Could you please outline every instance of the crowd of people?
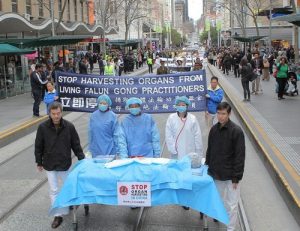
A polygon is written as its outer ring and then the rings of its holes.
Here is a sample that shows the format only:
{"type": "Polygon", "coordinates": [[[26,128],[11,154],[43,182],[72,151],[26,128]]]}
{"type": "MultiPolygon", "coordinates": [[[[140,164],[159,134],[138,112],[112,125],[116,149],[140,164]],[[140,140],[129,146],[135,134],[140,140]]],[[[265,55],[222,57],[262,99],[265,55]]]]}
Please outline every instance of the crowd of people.
{"type": "Polygon", "coordinates": [[[259,50],[256,46],[253,50],[249,49],[245,52],[236,47],[233,49],[221,47],[220,49],[214,48],[208,49],[205,55],[209,63],[216,66],[223,71],[224,76],[229,75],[229,72],[232,71],[236,79],[241,77],[241,81],[244,95],[244,101],[250,101],[250,94],[259,95],[263,93],[261,81],[270,81],[271,76],[277,79],[275,89],[279,100],[285,99],[283,95],[289,95],[291,96],[298,95],[297,82],[297,75],[299,75],[300,68],[294,64],[295,55],[293,47],[278,49],[268,53],[264,50],[259,50]],[[249,85],[251,81],[251,92],[249,85]]]}

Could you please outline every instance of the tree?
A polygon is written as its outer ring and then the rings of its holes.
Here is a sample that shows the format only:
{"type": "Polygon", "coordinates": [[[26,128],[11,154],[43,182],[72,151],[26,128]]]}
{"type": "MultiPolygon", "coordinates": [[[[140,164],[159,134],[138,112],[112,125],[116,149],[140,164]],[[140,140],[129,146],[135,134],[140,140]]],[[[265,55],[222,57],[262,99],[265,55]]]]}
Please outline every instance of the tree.
{"type": "Polygon", "coordinates": [[[131,25],[133,24],[133,22],[141,18],[145,18],[146,16],[146,14],[143,8],[143,4],[142,0],[123,0],[123,5],[122,3],[121,8],[123,8],[121,15],[123,12],[124,16],[125,32],[125,45],[127,42],[129,33],[131,25]]]}
{"type": "Polygon", "coordinates": [[[103,40],[103,43],[100,44],[101,48],[101,51],[103,51],[105,55],[106,51],[105,40],[105,33],[106,29],[108,29],[110,20],[116,13],[120,7],[123,1],[109,0],[97,0],[95,3],[95,11],[97,18],[98,24],[99,22],[103,29],[101,36],[103,40]]]}
{"type": "MultiPolygon", "coordinates": [[[[210,31],[211,41],[213,45],[217,45],[218,41],[218,32],[216,27],[210,27],[210,31]]],[[[203,31],[205,32],[201,33],[200,37],[200,41],[201,43],[205,43],[207,41],[208,37],[208,31],[203,31]]]]}

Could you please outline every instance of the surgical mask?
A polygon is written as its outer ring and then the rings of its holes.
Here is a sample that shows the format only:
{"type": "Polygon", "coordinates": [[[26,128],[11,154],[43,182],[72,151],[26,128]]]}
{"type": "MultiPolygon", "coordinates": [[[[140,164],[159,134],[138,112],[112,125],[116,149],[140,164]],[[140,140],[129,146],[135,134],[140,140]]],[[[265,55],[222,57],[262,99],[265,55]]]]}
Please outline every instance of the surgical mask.
{"type": "Polygon", "coordinates": [[[141,112],[141,108],[129,108],[130,113],[133,115],[137,115],[141,112]]]}
{"type": "Polygon", "coordinates": [[[187,108],[186,106],[176,106],[177,112],[181,113],[186,112],[187,108]]]}
{"type": "Polygon", "coordinates": [[[108,107],[108,105],[101,104],[100,103],[98,107],[99,109],[99,110],[103,112],[107,111],[108,107]]]}

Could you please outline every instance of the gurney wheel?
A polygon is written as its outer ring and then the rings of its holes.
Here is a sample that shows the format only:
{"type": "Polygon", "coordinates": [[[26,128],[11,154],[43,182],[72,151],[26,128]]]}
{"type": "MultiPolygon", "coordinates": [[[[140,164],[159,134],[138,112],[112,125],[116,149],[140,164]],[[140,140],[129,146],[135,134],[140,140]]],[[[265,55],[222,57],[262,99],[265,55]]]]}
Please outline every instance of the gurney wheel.
{"type": "Polygon", "coordinates": [[[78,224],[77,223],[73,223],[73,230],[76,231],[78,230],[78,224]]]}

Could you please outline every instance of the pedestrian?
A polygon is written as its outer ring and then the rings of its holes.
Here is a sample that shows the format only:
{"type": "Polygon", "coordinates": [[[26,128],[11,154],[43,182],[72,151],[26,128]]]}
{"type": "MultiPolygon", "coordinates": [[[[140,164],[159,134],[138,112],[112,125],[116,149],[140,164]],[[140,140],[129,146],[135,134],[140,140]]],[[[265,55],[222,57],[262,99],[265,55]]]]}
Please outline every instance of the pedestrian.
{"type": "Polygon", "coordinates": [[[112,59],[108,61],[107,64],[104,68],[104,75],[107,76],[115,76],[115,71],[114,64],[112,60],[112,59]]]}
{"type": "Polygon", "coordinates": [[[101,54],[100,56],[99,54],[98,59],[98,63],[101,77],[103,74],[104,76],[104,62],[101,54]]]}
{"type": "Polygon", "coordinates": [[[116,114],[111,110],[112,102],[109,96],[104,94],[99,96],[97,100],[98,109],[91,114],[90,118],[88,131],[89,145],[88,149],[92,156],[94,158],[98,156],[109,155],[116,155],[118,152],[118,123],[116,114]]]}
{"type": "Polygon", "coordinates": [[[269,81],[270,77],[269,68],[270,65],[268,59],[266,58],[263,59],[263,64],[262,75],[263,75],[262,79],[263,81],[265,80],[269,81]]]}
{"type": "Polygon", "coordinates": [[[247,58],[243,58],[241,61],[240,65],[241,81],[243,89],[244,96],[244,100],[242,101],[250,101],[250,91],[249,84],[251,72],[253,71],[252,68],[252,67],[248,62],[247,58]]]}
{"type": "Polygon", "coordinates": [[[214,76],[211,79],[210,84],[207,89],[206,100],[207,111],[206,112],[206,119],[208,127],[211,128],[215,122],[216,115],[217,111],[217,108],[218,104],[222,102],[224,94],[224,91],[220,88],[218,80],[218,77],[214,76]]]}
{"type": "Polygon", "coordinates": [[[79,63],[79,73],[82,74],[88,74],[88,68],[87,61],[85,57],[82,57],[79,63]]]}
{"type": "Polygon", "coordinates": [[[196,116],[188,112],[188,108],[191,104],[190,100],[185,96],[181,96],[176,98],[175,103],[176,113],[169,115],[166,125],[165,131],[166,137],[166,143],[167,147],[172,159],[180,159],[189,154],[190,153],[197,153],[200,160],[203,154],[203,150],[201,130],[198,122],[196,116]]]}
{"type": "Polygon", "coordinates": [[[197,57],[193,68],[193,71],[201,70],[203,67],[203,66],[199,57],[197,57]]]}
{"type": "Polygon", "coordinates": [[[153,73],[153,59],[151,55],[150,54],[147,58],[148,71],[149,73],[153,73]]]}
{"type": "Polygon", "coordinates": [[[244,170],[245,154],[245,141],[243,132],[240,127],[230,120],[231,107],[227,102],[223,102],[218,105],[217,110],[218,123],[213,126],[209,132],[207,152],[206,155],[206,165],[208,165],[208,173],[213,179],[222,198],[229,217],[229,223],[227,227],[227,231],[234,231],[237,219],[238,202],[240,197],[240,182],[242,179],[244,170]]]}
{"type": "Polygon", "coordinates": [[[169,70],[168,69],[165,65],[165,59],[164,61],[161,57],[160,62],[160,66],[157,70],[157,75],[169,74],[169,70]]]}
{"type": "Polygon", "coordinates": [[[263,61],[258,52],[257,51],[254,55],[254,58],[252,59],[250,63],[251,63],[253,71],[257,74],[257,78],[256,79],[252,81],[252,94],[258,95],[260,89],[262,91],[260,84],[260,77],[262,73],[263,65],[263,61]]]}
{"type": "Polygon", "coordinates": [[[280,60],[279,64],[277,64],[277,70],[276,81],[278,84],[278,100],[285,99],[283,96],[285,87],[288,79],[288,69],[287,58],[285,57],[281,57],[280,60]]]}
{"type": "Polygon", "coordinates": [[[118,67],[118,76],[121,76],[124,69],[124,63],[122,55],[119,55],[119,58],[117,63],[118,67]]]}
{"type": "Polygon", "coordinates": [[[54,87],[54,83],[52,82],[48,82],[46,85],[47,89],[47,93],[46,91],[44,98],[44,102],[46,105],[46,110],[48,116],[49,114],[49,106],[55,101],[59,99],[57,98],[59,98],[57,93],[54,87]]]}
{"type": "Polygon", "coordinates": [[[35,67],[35,71],[32,72],[30,76],[31,87],[32,95],[34,99],[33,108],[33,116],[38,117],[40,116],[39,110],[39,106],[42,100],[42,96],[44,88],[44,85],[49,81],[45,80],[43,81],[41,76],[42,68],[43,68],[41,64],[36,64],[35,67]]]}
{"type": "MultiPolygon", "coordinates": [[[[49,194],[50,194],[51,204],[53,204],[59,192],[59,181],[60,179],[63,183],[66,178],[70,167],[72,163],[71,149],[80,161],[85,158],[77,131],[72,123],[62,118],[62,105],[58,102],[53,102],[49,107],[49,114],[50,118],[46,121],[40,124],[37,131],[35,142],[35,159],[38,171],[46,171],[47,176],[50,189],[49,194]]],[[[61,208],[55,213],[51,228],[57,228],[63,221],[63,215],[69,214],[69,208],[61,208]]]]}
{"type": "Polygon", "coordinates": [[[139,98],[131,97],[126,102],[126,108],[131,113],[125,117],[120,126],[119,145],[120,158],[135,157],[141,156],[144,157],[160,157],[160,138],[159,131],[155,122],[151,115],[146,113],[142,113],[141,108],[142,102],[139,98]]]}

